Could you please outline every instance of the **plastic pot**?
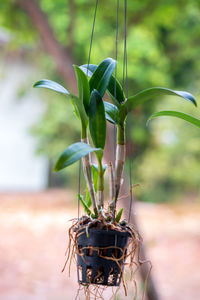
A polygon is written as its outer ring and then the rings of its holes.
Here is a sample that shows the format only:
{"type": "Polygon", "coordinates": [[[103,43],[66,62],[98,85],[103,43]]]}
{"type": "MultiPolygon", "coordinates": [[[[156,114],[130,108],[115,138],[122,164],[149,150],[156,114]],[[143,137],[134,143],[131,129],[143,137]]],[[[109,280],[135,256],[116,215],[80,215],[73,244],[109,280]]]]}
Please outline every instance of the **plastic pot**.
{"type": "Polygon", "coordinates": [[[77,247],[78,251],[77,258],[77,264],[78,282],[85,285],[90,284],[96,284],[108,286],[116,286],[120,285],[122,274],[124,268],[124,264],[126,256],[126,248],[130,234],[127,232],[122,232],[114,230],[109,230],[89,229],[89,236],[86,235],[85,229],[79,231],[77,242],[77,247]]]}

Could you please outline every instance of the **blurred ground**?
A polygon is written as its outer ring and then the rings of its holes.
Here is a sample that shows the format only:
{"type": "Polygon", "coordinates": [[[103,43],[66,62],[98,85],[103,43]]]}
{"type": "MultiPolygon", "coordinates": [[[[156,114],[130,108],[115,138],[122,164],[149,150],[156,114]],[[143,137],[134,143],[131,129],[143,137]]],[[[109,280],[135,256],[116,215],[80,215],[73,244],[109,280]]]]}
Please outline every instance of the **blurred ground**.
{"type": "MultiPolygon", "coordinates": [[[[75,299],[77,287],[75,269],[72,270],[72,276],[68,278],[67,271],[61,275],[61,270],[65,261],[64,254],[67,243],[66,231],[69,224],[68,220],[77,216],[77,207],[72,202],[75,193],[61,190],[55,190],[42,193],[28,194],[0,194],[1,211],[0,216],[0,272],[1,276],[0,285],[0,300],[62,300],[75,299]]],[[[172,205],[161,205],[137,203],[136,210],[138,219],[148,252],[148,256],[153,265],[153,275],[162,300],[183,300],[200,299],[200,274],[199,270],[200,260],[200,207],[194,204],[172,205]]],[[[119,299],[127,299],[123,297],[119,299]]]]}

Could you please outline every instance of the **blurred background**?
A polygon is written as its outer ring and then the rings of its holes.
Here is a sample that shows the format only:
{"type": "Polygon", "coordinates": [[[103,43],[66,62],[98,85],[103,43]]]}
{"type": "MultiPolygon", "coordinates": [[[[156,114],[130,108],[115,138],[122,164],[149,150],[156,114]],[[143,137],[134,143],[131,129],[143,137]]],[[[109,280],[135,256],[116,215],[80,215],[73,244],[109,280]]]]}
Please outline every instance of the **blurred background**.
{"type": "MultiPolygon", "coordinates": [[[[47,90],[35,90],[31,87],[36,80],[46,78],[57,81],[67,87],[71,91],[76,91],[76,82],[72,65],[87,63],[95,3],[95,0],[8,0],[0,2],[0,128],[0,191],[1,215],[0,268],[1,272],[0,299],[4,300],[45,299],[75,299],[77,287],[75,269],[69,279],[67,273],[59,274],[65,261],[64,254],[67,243],[66,230],[70,224],[69,219],[77,216],[77,201],[78,163],[59,173],[54,175],[52,168],[59,154],[70,144],[80,139],[80,129],[73,114],[71,103],[63,96],[47,90]]],[[[143,236],[148,258],[152,261],[153,267],[152,275],[160,300],[200,299],[200,274],[197,268],[200,257],[200,171],[200,145],[199,130],[184,122],[173,118],[162,118],[152,121],[146,127],[146,122],[151,113],[164,109],[176,109],[200,117],[200,111],[190,104],[175,97],[162,97],[146,103],[135,110],[130,119],[130,143],[133,155],[129,157],[133,164],[133,182],[141,185],[134,190],[134,213],[137,217],[140,230],[143,236]]],[[[160,86],[191,92],[199,101],[200,95],[200,2],[195,0],[160,1],[142,0],[128,1],[128,32],[127,39],[129,96],[151,86],[160,86]]],[[[107,57],[115,57],[116,12],[116,1],[100,0],[98,8],[90,63],[97,64],[107,57]]],[[[118,77],[122,81],[124,22],[123,1],[120,1],[119,24],[118,77]]],[[[131,300],[132,288],[128,296],[131,300]]]]}

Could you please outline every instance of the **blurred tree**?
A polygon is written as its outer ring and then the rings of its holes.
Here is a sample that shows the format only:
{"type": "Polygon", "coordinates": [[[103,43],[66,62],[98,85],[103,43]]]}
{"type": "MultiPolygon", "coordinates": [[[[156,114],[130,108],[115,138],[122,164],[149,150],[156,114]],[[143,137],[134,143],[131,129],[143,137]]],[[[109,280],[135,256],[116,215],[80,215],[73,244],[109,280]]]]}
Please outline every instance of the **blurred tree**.
{"type": "MultiPolygon", "coordinates": [[[[150,0],[140,1],[136,0],[128,2],[128,60],[129,94],[136,92],[143,88],[162,85],[173,88],[189,90],[195,94],[199,84],[200,68],[200,54],[198,49],[200,30],[199,23],[200,19],[199,8],[200,4],[195,0],[177,0],[176,2],[169,0],[154,1],[150,0]]],[[[6,49],[15,50],[20,50],[40,71],[46,77],[66,83],[71,90],[75,90],[75,83],[72,63],[76,62],[81,64],[87,61],[95,1],[89,0],[60,0],[56,1],[50,0],[14,0],[0,2],[0,26],[6,28],[10,32],[12,39],[6,49]]],[[[70,135],[77,137],[77,129],[72,119],[65,118],[64,114],[51,113],[54,100],[48,102],[48,107],[41,124],[35,130],[40,140],[40,150],[49,155],[52,159],[56,152],[59,153],[62,142],[58,142],[66,133],[67,137],[70,127],[70,135]],[[50,130],[51,120],[57,130],[56,138],[55,132],[50,130]],[[62,125],[65,120],[66,126],[64,130],[62,125]],[[48,129],[41,131],[41,127],[48,129]]],[[[99,1],[92,52],[91,63],[97,63],[106,56],[114,56],[116,16],[113,1],[99,1]]],[[[150,141],[150,130],[145,127],[145,121],[158,104],[155,100],[137,109],[134,114],[131,121],[131,134],[134,150],[134,156],[140,156],[140,162],[143,162],[143,154],[150,146],[156,156],[159,145],[150,141]]],[[[119,59],[118,76],[122,79],[123,45],[123,21],[123,1],[120,1],[119,30],[119,59]]],[[[47,92],[43,95],[49,98],[51,94],[47,92]]]]}

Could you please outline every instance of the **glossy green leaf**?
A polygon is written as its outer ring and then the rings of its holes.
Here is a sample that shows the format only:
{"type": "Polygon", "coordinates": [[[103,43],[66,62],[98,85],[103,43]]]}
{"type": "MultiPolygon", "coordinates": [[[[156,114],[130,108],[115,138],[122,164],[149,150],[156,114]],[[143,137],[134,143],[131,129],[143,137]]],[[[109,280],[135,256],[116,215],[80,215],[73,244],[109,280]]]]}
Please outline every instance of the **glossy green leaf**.
{"type": "Polygon", "coordinates": [[[165,88],[159,87],[155,87],[148,89],[144,90],[133,96],[128,98],[128,100],[124,103],[122,105],[120,109],[120,123],[124,122],[128,112],[132,111],[133,109],[144,102],[148,100],[152,100],[152,98],[157,96],[168,95],[177,96],[182,98],[193,103],[196,107],[197,105],[196,101],[192,94],[182,91],[176,91],[165,88]]]}
{"type": "Polygon", "coordinates": [[[80,67],[83,72],[89,77],[91,77],[93,73],[94,73],[98,66],[94,64],[88,64],[90,65],[86,64],[83,64],[85,65],[81,65],[80,67]]]}
{"type": "Polygon", "coordinates": [[[103,101],[100,95],[97,90],[94,90],[91,95],[90,103],[89,118],[89,125],[91,137],[95,147],[104,149],[105,145],[106,137],[106,124],[105,111],[103,101]]]}
{"type": "Polygon", "coordinates": [[[70,95],[69,91],[67,90],[61,85],[54,81],[46,79],[42,79],[44,80],[37,81],[33,86],[33,87],[38,88],[44,88],[52,90],[63,94],[70,95]]]}
{"type": "Polygon", "coordinates": [[[79,66],[74,65],[75,73],[76,73],[78,89],[79,93],[79,97],[82,102],[83,102],[85,109],[85,110],[87,114],[89,109],[90,95],[90,88],[88,79],[84,72],[78,67],[79,66]]]}
{"type": "Polygon", "coordinates": [[[70,145],[63,153],[62,153],[57,162],[54,168],[54,171],[58,171],[74,163],[84,156],[92,152],[98,152],[103,150],[95,148],[92,147],[88,144],[80,142],[70,145]]]}
{"type": "Polygon", "coordinates": [[[114,124],[118,124],[119,122],[119,111],[117,107],[116,105],[115,107],[115,105],[108,102],[104,101],[104,106],[106,115],[106,119],[110,122],[114,124]]]}
{"type": "Polygon", "coordinates": [[[50,80],[44,79],[45,80],[41,80],[35,83],[33,87],[40,88],[46,88],[69,96],[74,107],[75,114],[80,118],[85,127],[87,127],[88,121],[88,119],[83,102],[77,97],[74,95],[69,93],[64,87],[59,84],[55,82],[50,80]]]}
{"type": "Polygon", "coordinates": [[[180,119],[182,119],[190,123],[199,128],[200,128],[200,119],[198,119],[192,116],[181,112],[175,111],[159,111],[161,112],[157,112],[151,115],[147,122],[147,123],[151,120],[158,117],[163,116],[169,116],[176,117],[180,119]]]}
{"type": "Polygon", "coordinates": [[[118,224],[121,219],[123,212],[123,208],[121,208],[117,215],[115,219],[118,224]]]}
{"type": "MultiPolygon", "coordinates": [[[[108,84],[107,89],[110,96],[112,100],[116,106],[120,106],[121,103],[124,102],[125,98],[125,94],[124,93],[121,85],[117,79],[116,80],[114,75],[112,75],[108,84]]],[[[86,64],[81,66],[80,67],[87,76],[91,77],[94,72],[97,68],[97,65],[89,64],[89,66],[86,64]]]]}
{"type": "Polygon", "coordinates": [[[116,61],[111,58],[107,58],[100,63],[92,75],[89,82],[90,86],[90,90],[91,92],[95,89],[98,91],[102,98],[104,95],[110,80],[113,72],[116,66],[116,61]]]}
{"type": "Polygon", "coordinates": [[[121,85],[118,80],[115,80],[114,76],[112,76],[109,83],[107,90],[108,90],[108,93],[113,102],[116,106],[120,107],[120,105],[124,102],[126,98],[121,85]],[[116,88],[115,85],[115,81],[116,83],[116,88]]]}
{"type": "Polygon", "coordinates": [[[83,195],[78,194],[78,197],[84,209],[88,216],[90,216],[92,213],[86,202],[84,200],[83,195]]]}

